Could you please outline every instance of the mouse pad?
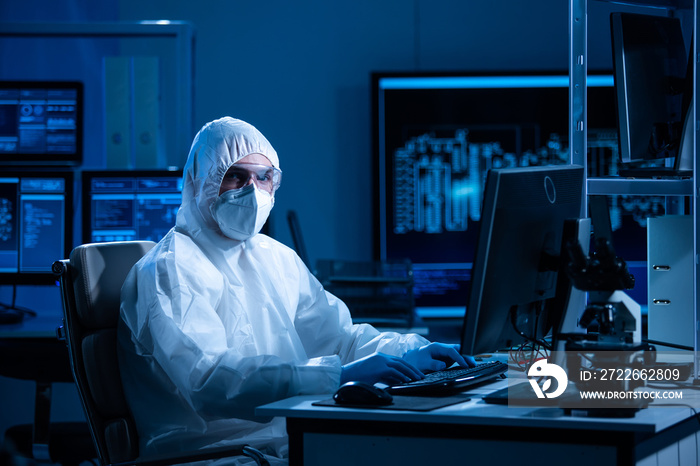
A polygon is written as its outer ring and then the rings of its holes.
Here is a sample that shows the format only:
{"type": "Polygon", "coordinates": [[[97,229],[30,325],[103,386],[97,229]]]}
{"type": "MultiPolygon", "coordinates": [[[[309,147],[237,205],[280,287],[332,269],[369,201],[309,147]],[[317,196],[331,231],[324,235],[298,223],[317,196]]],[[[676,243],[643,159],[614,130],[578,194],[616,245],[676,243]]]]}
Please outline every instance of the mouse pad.
{"type": "Polygon", "coordinates": [[[369,405],[336,404],[333,398],[312,403],[313,406],[335,407],[342,408],[369,409],[396,410],[423,411],[428,411],[468,401],[471,399],[470,394],[461,394],[457,395],[444,397],[428,397],[406,396],[394,395],[392,404],[383,406],[369,405]]]}

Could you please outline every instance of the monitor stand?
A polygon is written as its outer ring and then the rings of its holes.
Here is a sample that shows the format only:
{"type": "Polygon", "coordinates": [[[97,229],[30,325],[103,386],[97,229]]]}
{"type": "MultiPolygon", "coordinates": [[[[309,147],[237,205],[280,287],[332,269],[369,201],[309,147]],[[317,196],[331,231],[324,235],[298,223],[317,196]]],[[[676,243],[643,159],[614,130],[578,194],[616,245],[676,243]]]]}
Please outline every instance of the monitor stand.
{"type": "Polygon", "coordinates": [[[667,179],[692,178],[693,172],[692,170],[681,169],[677,169],[673,167],[638,167],[636,168],[623,168],[619,170],[619,176],[625,178],[636,178],[645,179],[656,178],[667,179]]]}

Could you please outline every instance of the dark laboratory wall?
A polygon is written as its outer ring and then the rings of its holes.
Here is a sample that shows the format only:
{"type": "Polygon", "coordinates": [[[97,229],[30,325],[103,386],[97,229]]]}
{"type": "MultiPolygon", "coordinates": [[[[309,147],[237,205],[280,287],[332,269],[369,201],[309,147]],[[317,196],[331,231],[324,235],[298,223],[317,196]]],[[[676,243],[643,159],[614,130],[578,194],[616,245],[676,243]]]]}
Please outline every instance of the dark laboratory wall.
{"type": "MultiPolygon", "coordinates": [[[[560,0],[467,2],[456,0],[360,0],[352,2],[288,1],[245,2],[224,0],[201,2],[161,0],[113,0],[96,6],[86,0],[36,1],[0,5],[3,21],[90,21],[187,20],[196,28],[194,108],[194,132],[208,121],[226,115],[242,118],[258,126],[278,150],[284,175],[271,220],[271,233],[285,244],[293,245],[285,217],[289,208],[297,210],[310,258],[366,259],[372,258],[372,172],[375,166],[371,153],[370,76],[371,71],[479,70],[566,70],[568,66],[568,3],[560,0]]],[[[0,55],[4,62],[19,55],[23,60],[0,68],[1,79],[19,79],[24,76],[65,79],[84,75],[86,94],[85,168],[104,168],[102,58],[124,51],[114,39],[83,40],[77,54],[61,55],[61,40],[45,39],[26,45],[10,40],[0,40],[0,55]]],[[[589,2],[589,68],[602,69],[611,67],[608,14],[613,7],[603,2],[589,2]]],[[[183,165],[186,153],[168,156],[183,165]]]]}
{"type": "MultiPolygon", "coordinates": [[[[461,0],[359,0],[350,2],[304,1],[235,2],[226,0],[202,2],[120,0],[120,19],[177,19],[191,21],[197,29],[195,104],[196,127],[226,114],[245,119],[258,126],[278,150],[284,175],[272,217],[272,234],[291,246],[286,211],[296,208],[310,258],[370,259],[372,255],[372,172],[375,166],[371,153],[370,76],[371,71],[454,70],[566,70],[568,66],[568,2],[559,0],[466,2],[461,0]]],[[[589,68],[611,68],[608,16],[611,6],[600,2],[589,2],[589,68]]]]}

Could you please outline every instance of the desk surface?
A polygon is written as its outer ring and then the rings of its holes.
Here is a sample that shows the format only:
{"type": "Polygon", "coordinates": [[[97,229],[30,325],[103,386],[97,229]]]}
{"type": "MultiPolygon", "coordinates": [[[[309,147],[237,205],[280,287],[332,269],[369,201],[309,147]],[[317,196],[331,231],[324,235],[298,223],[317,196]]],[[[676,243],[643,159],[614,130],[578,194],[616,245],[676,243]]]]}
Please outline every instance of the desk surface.
{"type": "Polygon", "coordinates": [[[331,395],[298,396],[258,407],[255,413],[262,416],[279,416],[291,418],[348,420],[424,423],[479,425],[488,426],[533,427],[591,430],[617,432],[657,433],[693,416],[693,411],[690,407],[678,406],[666,406],[650,407],[637,412],[633,418],[605,418],[583,417],[564,415],[562,410],[555,408],[510,407],[503,405],[486,404],[480,396],[507,386],[507,381],[499,381],[481,388],[467,391],[473,395],[469,401],[427,412],[312,406],[313,402],[330,398],[331,395]]]}
{"type": "Polygon", "coordinates": [[[26,316],[20,323],[14,324],[6,324],[0,325],[0,338],[56,338],[56,330],[62,323],[62,313],[53,311],[47,312],[41,311],[36,317],[26,316]]]}

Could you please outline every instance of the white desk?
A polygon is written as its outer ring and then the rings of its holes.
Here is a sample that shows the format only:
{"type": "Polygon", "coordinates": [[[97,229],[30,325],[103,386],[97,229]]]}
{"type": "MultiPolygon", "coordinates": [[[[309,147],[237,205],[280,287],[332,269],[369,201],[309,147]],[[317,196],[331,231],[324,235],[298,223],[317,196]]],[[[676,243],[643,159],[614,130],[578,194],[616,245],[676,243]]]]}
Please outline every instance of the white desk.
{"type": "Polygon", "coordinates": [[[373,465],[451,464],[528,465],[557,464],[594,466],[615,465],[697,465],[699,460],[697,432],[700,428],[700,421],[688,407],[653,407],[638,412],[633,419],[612,419],[572,417],[555,408],[515,408],[484,403],[480,395],[505,386],[506,381],[499,381],[485,388],[467,391],[475,395],[470,401],[428,412],[324,407],[311,406],[314,402],[331,396],[300,396],[258,407],[258,415],[286,417],[289,436],[291,465],[373,465]]]}

